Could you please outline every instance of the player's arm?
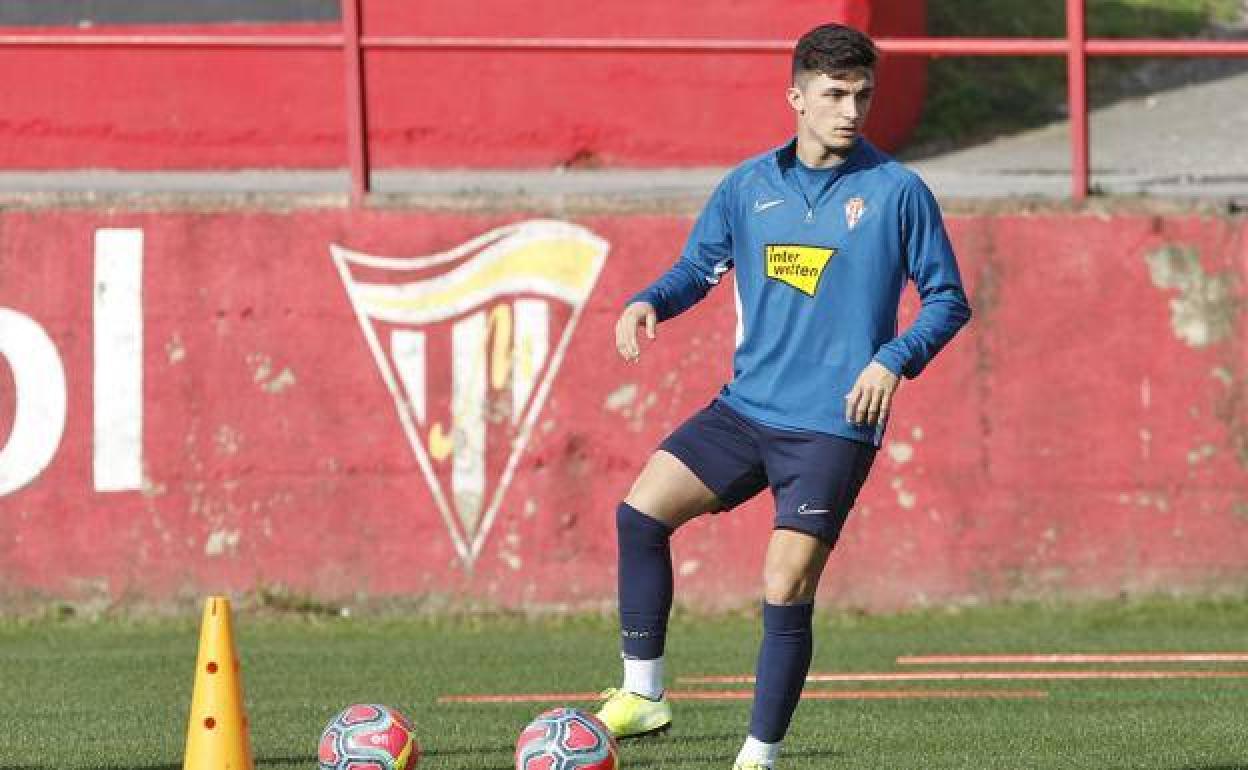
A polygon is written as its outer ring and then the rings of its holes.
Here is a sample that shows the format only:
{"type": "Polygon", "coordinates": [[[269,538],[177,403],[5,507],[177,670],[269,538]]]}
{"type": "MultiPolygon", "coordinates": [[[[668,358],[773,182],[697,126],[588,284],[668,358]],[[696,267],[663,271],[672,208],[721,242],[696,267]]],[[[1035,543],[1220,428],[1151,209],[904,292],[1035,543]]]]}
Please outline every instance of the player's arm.
{"type": "Polygon", "coordinates": [[[964,291],[957,263],[935,198],[921,180],[916,178],[902,193],[902,241],[908,276],[915,284],[920,296],[921,308],[913,324],[902,334],[882,346],[861,374],[847,398],[846,417],[848,421],[875,425],[887,419],[900,377],[913,378],[918,376],[926,366],[970,318],[971,310],[964,291]]]}
{"type": "Polygon", "coordinates": [[[630,299],[617,321],[615,332],[617,352],[628,361],[633,362],[640,357],[639,330],[644,329],[648,339],[655,339],[657,324],[684,312],[706,296],[732,266],[731,175],[720,183],[703,210],[691,232],[682,255],[673,266],[656,281],[630,299]]]}
{"type": "Polygon", "coordinates": [[[916,319],[904,333],[882,346],[874,359],[895,373],[911,379],[918,376],[935,356],[970,319],[971,309],[966,297],[956,259],[935,198],[917,176],[902,194],[903,248],[910,280],[914,282],[920,297],[921,307],[916,319]]]}

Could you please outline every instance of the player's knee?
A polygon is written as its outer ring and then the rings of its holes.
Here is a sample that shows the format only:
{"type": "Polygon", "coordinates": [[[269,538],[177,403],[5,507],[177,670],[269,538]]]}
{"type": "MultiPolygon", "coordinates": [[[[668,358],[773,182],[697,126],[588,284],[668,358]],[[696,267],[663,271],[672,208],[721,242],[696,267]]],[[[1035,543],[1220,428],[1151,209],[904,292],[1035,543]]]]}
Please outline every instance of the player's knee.
{"type": "Polygon", "coordinates": [[[803,570],[786,565],[769,565],[765,568],[763,577],[764,589],[764,600],[770,605],[787,605],[803,603],[813,600],[818,581],[813,579],[803,570]]]}
{"type": "Polygon", "coordinates": [[[623,501],[637,510],[652,516],[657,515],[651,511],[658,506],[659,497],[654,491],[651,484],[648,484],[644,473],[633,482],[623,501]]]}
{"type": "Polygon", "coordinates": [[[675,527],[701,514],[715,509],[716,497],[698,477],[691,472],[681,460],[664,451],[657,451],[649,459],[627,494],[625,501],[649,515],[675,527]]]}
{"type": "Polygon", "coordinates": [[[617,507],[616,521],[617,537],[620,543],[630,542],[635,543],[665,541],[670,537],[672,530],[669,524],[639,508],[631,504],[627,500],[617,507]]]}
{"type": "Polygon", "coordinates": [[[642,514],[672,527],[678,513],[662,496],[635,484],[623,501],[627,505],[642,514]]]}
{"type": "Polygon", "coordinates": [[[630,489],[624,500],[626,504],[674,529],[690,519],[705,511],[707,507],[692,499],[680,489],[648,477],[644,473],[630,489]]]}

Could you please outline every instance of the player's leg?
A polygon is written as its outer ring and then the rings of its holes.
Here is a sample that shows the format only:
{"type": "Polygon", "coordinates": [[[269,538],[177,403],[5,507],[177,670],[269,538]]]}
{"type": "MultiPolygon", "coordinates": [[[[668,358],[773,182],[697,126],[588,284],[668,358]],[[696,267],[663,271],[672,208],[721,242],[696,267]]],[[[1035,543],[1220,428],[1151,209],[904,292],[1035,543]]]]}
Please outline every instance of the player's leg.
{"type": "Polygon", "coordinates": [[[651,455],[623,501],[635,510],[644,511],[646,516],[664,524],[669,531],[673,531],[699,515],[719,509],[719,497],[681,459],[671,452],[661,447],[651,455]]]}
{"type": "Polygon", "coordinates": [[[820,577],[873,460],[875,448],[833,436],[789,434],[772,436],[764,453],[777,505],[776,526],[769,543],[764,569],[763,636],[756,669],[756,686],[748,736],[737,758],[737,768],[772,768],[802,692],[813,652],[812,620],[815,596],[820,577]]]}
{"type": "Polygon", "coordinates": [[[771,535],[764,566],[763,636],[756,664],[756,685],[748,735],[737,757],[738,768],[773,767],[804,685],[813,652],[812,620],[816,588],[832,548],[832,544],[804,532],[777,528],[771,535]]]}
{"type": "Polygon", "coordinates": [[[670,707],[664,699],[664,651],[673,591],[670,536],[678,527],[704,513],[731,508],[761,490],[766,484],[756,446],[729,413],[714,403],[679,427],[651,457],[617,511],[616,521],[619,550],[619,602],[624,680],[620,689],[609,691],[607,701],[598,714],[617,737],[629,737],[665,729],[671,722],[670,707]]]}
{"type": "Polygon", "coordinates": [[[619,554],[618,571],[618,593],[624,678],[620,690],[658,701],[664,693],[664,652],[667,624],[673,597],[673,576],[670,545],[671,534],[683,524],[704,513],[718,508],[718,498],[684,463],[664,449],[652,455],[617,511],[616,523],[619,554]]]}

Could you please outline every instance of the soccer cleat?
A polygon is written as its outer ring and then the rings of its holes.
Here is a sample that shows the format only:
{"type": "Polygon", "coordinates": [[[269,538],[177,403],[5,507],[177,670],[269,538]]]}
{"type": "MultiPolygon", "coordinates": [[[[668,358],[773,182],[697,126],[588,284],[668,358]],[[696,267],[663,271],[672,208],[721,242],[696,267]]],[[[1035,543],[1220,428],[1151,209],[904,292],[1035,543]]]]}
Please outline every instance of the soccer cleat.
{"type": "Polygon", "coordinates": [[[596,715],[607,727],[616,738],[633,738],[663,732],[671,726],[672,712],[669,702],[664,698],[653,700],[622,689],[610,688],[601,693],[604,703],[596,715]]]}
{"type": "Polygon", "coordinates": [[[733,770],[774,770],[774,765],[756,762],[750,762],[745,764],[738,763],[734,763],[733,770]]]}

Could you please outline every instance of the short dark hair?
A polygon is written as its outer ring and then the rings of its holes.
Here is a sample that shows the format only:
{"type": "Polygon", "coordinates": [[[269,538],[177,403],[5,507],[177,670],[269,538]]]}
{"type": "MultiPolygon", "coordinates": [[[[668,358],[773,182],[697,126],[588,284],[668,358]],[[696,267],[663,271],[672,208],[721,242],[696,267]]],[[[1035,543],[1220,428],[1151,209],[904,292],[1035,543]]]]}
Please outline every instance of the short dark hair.
{"type": "Polygon", "coordinates": [[[814,73],[831,74],[857,68],[873,69],[878,58],[878,52],[875,45],[869,37],[856,29],[836,23],[829,23],[814,28],[800,38],[793,53],[792,74],[795,80],[801,73],[814,73]]]}

